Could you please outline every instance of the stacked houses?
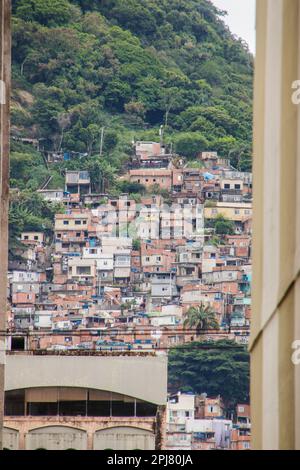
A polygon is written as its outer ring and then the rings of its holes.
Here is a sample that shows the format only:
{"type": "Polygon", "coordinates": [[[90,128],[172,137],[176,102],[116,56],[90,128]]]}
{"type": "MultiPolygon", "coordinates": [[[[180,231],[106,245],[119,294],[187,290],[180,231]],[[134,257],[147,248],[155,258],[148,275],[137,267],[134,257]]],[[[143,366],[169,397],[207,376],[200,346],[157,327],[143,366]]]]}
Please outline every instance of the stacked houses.
{"type": "MultiPolygon", "coordinates": [[[[20,240],[25,249],[19,259],[10,263],[8,293],[9,303],[8,326],[10,333],[7,348],[13,350],[37,350],[146,351],[157,351],[165,354],[170,347],[197,339],[197,334],[184,326],[189,310],[200,305],[212,308],[220,328],[203,332],[207,339],[229,338],[243,344],[248,343],[251,315],[251,232],[252,210],[252,175],[232,168],[228,160],[219,158],[215,152],[203,152],[193,167],[157,142],[136,142],[133,160],[127,174],[120,178],[145,189],[138,199],[126,193],[116,197],[109,194],[92,194],[90,175],[84,171],[66,172],[65,188],[40,191],[41,196],[50,201],[64,205],[65,211],[56,215],[52,238],[41,232],[23,233],[20,240]],[[230,224],[230,230],[215,229],[222,220],[230,224]]],[[[187,424],[188,448],[213,447],[213,425],[204,414],[201,419],[193,415],[196,405],[191,406],[191,420],[187,424]],[[207,435],[207,440],[197,439],[197,435],[207,435]]],[[[230,437],[231,446],[239,447],[241,443],[235,436],[235,428],[229,423],[230,437]]],[[[172,407],[170,401],[170,430],[173,426],[172,407]]],[[[168,440],[178,443],[174,436],[168,440]]]]}

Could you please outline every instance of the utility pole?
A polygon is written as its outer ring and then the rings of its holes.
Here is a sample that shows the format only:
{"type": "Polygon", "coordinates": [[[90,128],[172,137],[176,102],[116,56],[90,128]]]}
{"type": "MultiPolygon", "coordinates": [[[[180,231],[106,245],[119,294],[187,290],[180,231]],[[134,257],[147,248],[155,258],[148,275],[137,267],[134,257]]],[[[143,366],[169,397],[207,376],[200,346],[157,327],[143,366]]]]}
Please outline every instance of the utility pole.
{"type": "Polygon", "coordinates": [[[101,129],[101,133],[100,148],[100,157],[102,157],[103,151],[104,134],[105,127],[102,127],[101,129]]]}
{"type": "Polygon", "coordinates": [[[162,124],[160,127],[159,134],[160,138],[160,142],[161,148],[163,147],[164,143],[164,127],[162,124]]]}
{"type": "Polygon", "coordinates": [[[9,184],[9,149],[10,127],[10,116],[9,112],[10,106],[11,59],[11,30],[10,26],[11,6],[11,0],[1,0],[0,21],[0,267],[1,265],[0,274],[0,451],[3,447],[3,431],[4,409],[4,390],[5,368],[5,340],[6,320],[7,298],[7,281],[8,259],[8,218],[9,184]]]}

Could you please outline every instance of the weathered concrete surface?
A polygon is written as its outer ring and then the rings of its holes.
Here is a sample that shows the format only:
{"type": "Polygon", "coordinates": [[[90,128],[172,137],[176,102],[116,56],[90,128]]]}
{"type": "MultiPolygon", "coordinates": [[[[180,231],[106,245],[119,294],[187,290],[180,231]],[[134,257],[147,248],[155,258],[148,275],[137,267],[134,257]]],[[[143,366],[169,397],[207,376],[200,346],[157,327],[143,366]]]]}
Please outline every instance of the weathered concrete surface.
{"type": "Polygon", "coordinates": [[[155,418],[140,418],[118,417],[111,418],[103,417],[28,417],[5,417],[4,447],[13,450],[32,450],[42,448],[50,450],[64,450],[68,449],[85,450],[103,450],[107,448],[111,448],[115,450],[132,450],[138,448],[142,450],[154,450],[155,446],[155,418]]]}
{"type": "Polygon", "coordinates": [[[8,208],[9,186],[9,141],[10,127],[9,118],[10,96],[11,52],[11,41],[10,18],[11,4],[10,0],[1,0],[0,7],[0,449],[2,449],[3,408],[4,398],[4,387],[5,339],[3,335],[6,324],[6,288],[7,266],[8,244],[8,208]]]}
{"type": "Polygon", "coordinates": [[[165,405],[167,398],[167,356],[141,357],[118,357],[53,356],[34,356],[23,354],[21,355],[8,355],[6,359],[5,386],[6,391],[12,390],[43,387],[66,387],[87,388],[108,391],[122,394],[158,405],[165,405]]]}

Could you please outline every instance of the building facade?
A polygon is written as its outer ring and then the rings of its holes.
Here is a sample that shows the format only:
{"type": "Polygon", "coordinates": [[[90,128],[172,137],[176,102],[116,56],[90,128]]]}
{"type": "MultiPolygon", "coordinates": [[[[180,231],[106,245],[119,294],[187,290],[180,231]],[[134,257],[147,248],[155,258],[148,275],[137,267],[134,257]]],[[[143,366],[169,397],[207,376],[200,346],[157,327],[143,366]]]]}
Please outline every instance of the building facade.
{"type": "Polygon", "coordinates": [[[255,87],[254,146],[254,185],[253,298],[252,336],[250,346],[252,357],[251,385],[253,449],[300,449],[300,367],[297,363],[296,342],[300,340],[300,319],[299,312],[300,290],[299,270],[300,264],[300,166],[299,125],[300,109],[297,100],[297,81],[300,76],[300,42],[300,5],[298,0],[259,0],[257,4],[257,42],[255,87]]]}
{"type": "Polygon", "coordinates": [[[107,449],[120,450],[154,450],[163,444],[159,440],[164,431],[157,416],[164,413],[167,391],[167,363],[165,357],[147,356],[116,356],[46,355],[33,355],[25,354],[8,354],[5,382],[4,448],[12,450],[65,450],[69,449],[82,450],[103,450],[107,449]]]}

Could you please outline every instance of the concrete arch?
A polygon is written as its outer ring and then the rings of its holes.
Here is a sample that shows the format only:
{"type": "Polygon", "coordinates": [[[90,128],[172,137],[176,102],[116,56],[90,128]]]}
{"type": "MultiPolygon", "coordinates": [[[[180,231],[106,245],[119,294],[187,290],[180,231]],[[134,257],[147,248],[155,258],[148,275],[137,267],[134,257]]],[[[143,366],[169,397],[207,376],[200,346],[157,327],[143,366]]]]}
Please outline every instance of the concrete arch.
{"type": "Polygon", "coordinates": [[[16,356],[8,354],[5,381],[7,391],[32,388],[61,387],[84,388],[107,391],[121,394],[161,406],[166,403],[167,379],[167,360],[165,356],[155,357],[126,357],[120,356],[96,357],[74,356],[33,356],[29,358],[25,355],[16,356]],[[139,377],[138,382],[135,377],[139,377]]]}
{"type": "Polygon", "coordinates": [[[154,433],[154,431],[152,431],[148,428],[141,426],[126,424],[126,426],[115,425],[107,426],[104,428],[100,428],[95,430],[95,433],[105,431],[112,430],[120,428],[127,428],[139,431],[143,431],[151,433],[154,433]]]}
{"type": "Polygon", "coordinates": [[[111,427],[96,431],[94,435],[94,450],[103,450],[107,449],[118,450],[132,450],[136,449],[145,450],[155,450],[155,434],[148,430],[132,426],[111,426],[111,427]]]}
{"type": "Polygon", "coordinates": [[[85,433],[86,431],[85,429],[81,428],[80,428],[76,425],[73,426],[69,424],[58,424],[54,423],[56,424],[48,424],[44,426],[33,427],[28,430],[28,433],[33,433],[38,432],[42,430],[46,430],[50,428],[58,428],[57,431],[58,431],[62,428],[64,428],[64,430],[70,430],[77,431],[85,433]]]}
{"type": "Polygon", "coordinates": [[[14,450],[18,450],[19,448],[19,430],[4,426],[3,431],[3,448],[5,449],[14,450]]]}
{"type": "Polygon", "coordinates": [[[82,450],[87,450],[87,432],[77,427],[58,425],[54,425],[49,425],[36,428],[33,429],[28,432],[25,439],[25,444],[26,450],[35,450],[39,449],[54,450],[65,450],[69,449],[82,450]]]}

